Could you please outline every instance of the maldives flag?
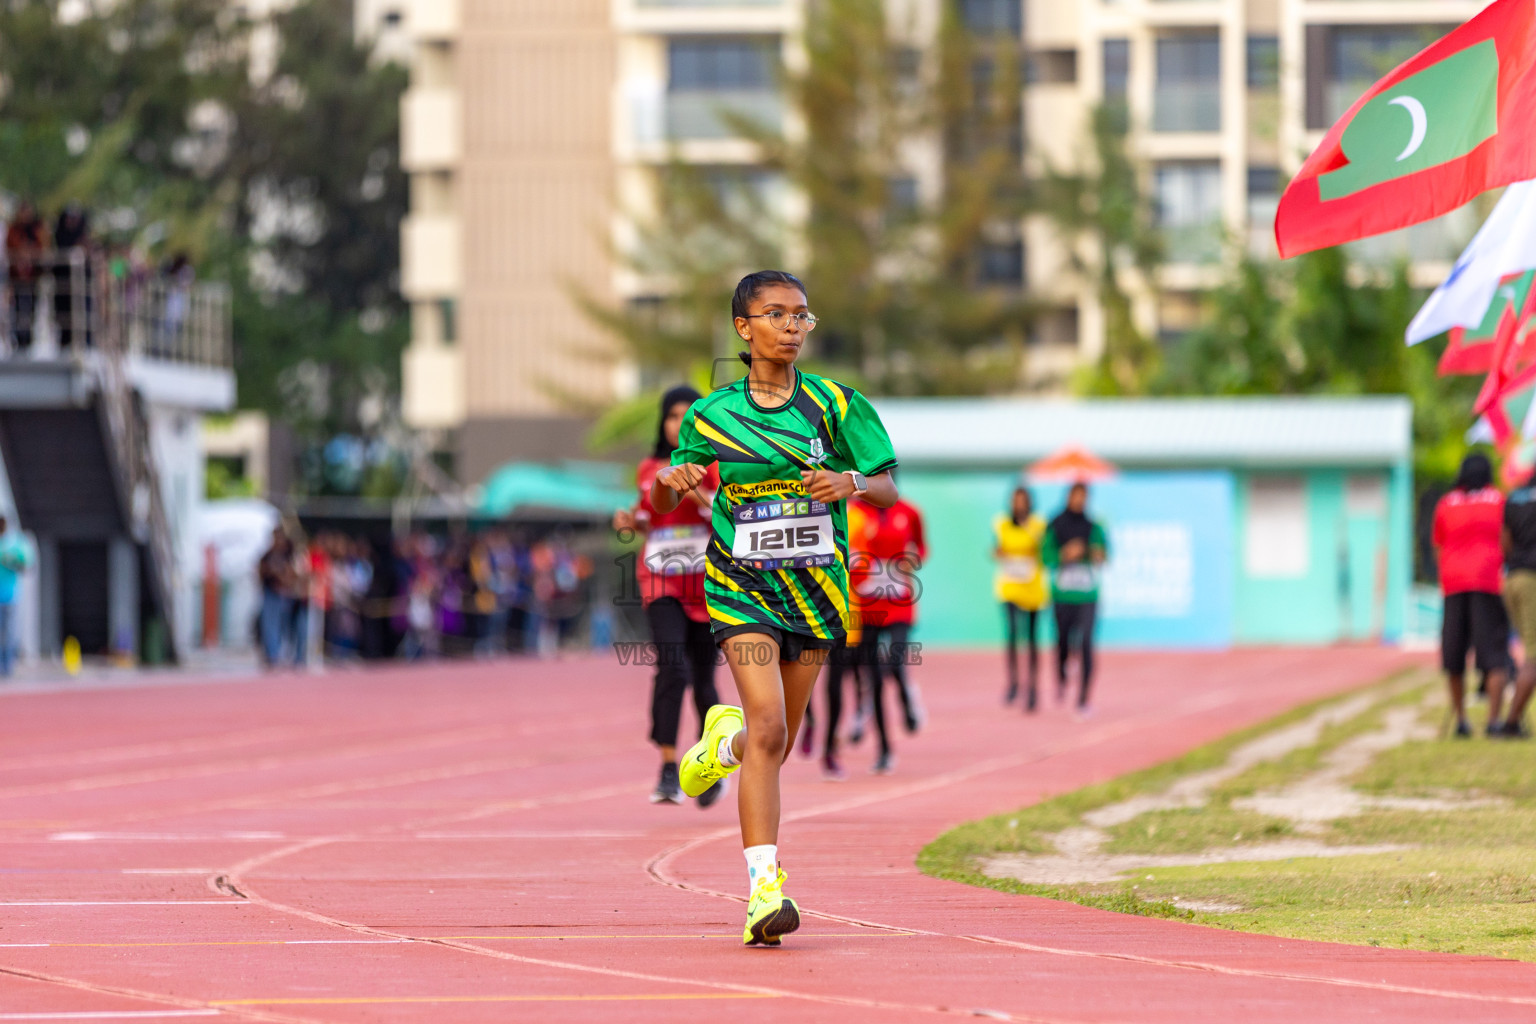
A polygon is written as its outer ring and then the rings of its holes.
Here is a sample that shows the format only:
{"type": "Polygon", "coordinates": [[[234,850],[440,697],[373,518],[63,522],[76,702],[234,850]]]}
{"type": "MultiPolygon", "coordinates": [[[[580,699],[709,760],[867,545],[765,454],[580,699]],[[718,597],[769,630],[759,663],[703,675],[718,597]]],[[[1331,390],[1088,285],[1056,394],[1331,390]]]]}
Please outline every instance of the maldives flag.
{"type": "Polygon", "coordinates": [[[1275,224],[1278,251],[1285,257],[1405,227],[1445,214],[1489,189],[1536,176],[1536,4],[1531,0],[1496,0],[1475,17],[1408,60],[1367,90],[1324,138],[1282,195],[1275,224]]]}
{"type": "Polygon", "coordinates": [[[1514,329],[1516,333],[1517,359],[1529,359],[1532,340],[1529,330],[1532,322],[1532,284],[1536,277],[1536,271],[1528,271],[1500,279],[1493,299],[1479,324],[1469,328],[1451,328],[1447,345],[1438,364],[1439,376],[1485,374],[1493,368],[1495,354],[1502,330],[1514,329]],[[1506,323],[1506,318],[1513,316],[1515,321],[1512,325],[1506,323]]]}

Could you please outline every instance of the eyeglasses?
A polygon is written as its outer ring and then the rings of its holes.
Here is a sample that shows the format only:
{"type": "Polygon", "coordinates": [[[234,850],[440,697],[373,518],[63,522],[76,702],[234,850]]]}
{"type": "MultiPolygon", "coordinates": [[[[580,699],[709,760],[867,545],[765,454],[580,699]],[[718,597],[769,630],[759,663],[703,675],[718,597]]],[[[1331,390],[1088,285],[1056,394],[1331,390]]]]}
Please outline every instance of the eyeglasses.
{"type": "Polygon", "coordinates": [[[795,321],[801,330],[806,332],[813,331],[818,321],[816,316],[808,312],[792,314],[782,310],[774,310],[767,313],[748,316],[744,319],[762,318],[767,319],[772,327],[776,330],[783,330],[791,320],[795,321]]]}

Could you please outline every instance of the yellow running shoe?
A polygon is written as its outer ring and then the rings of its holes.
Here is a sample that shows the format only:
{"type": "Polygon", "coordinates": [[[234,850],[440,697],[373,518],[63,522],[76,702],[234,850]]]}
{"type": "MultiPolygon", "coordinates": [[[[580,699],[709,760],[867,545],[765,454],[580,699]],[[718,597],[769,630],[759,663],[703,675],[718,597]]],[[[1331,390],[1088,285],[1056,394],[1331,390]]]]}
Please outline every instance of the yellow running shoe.
{"type": "Polygon", "coordinates": [[[781,892],[788,875],[780,869],[775,879],[760,881],[755,887],[748,905],[748,914],[743,939],[746,946],[758,945],[777,946],[781,944],[781,936],[796,931],[801,924],[797,904],[781,892]]]}
{"type": "Polygon", "coordinates": [[[728,705],[715,705],[706,713],[702,737],[686,754],[680,764],[680,786],[688,797],[697,797],[717,782],[737,770],[740,765],[726,766],[720,762],[717,751],[721,739],[731,736],[743,727],[744,719],[741,708],[728,705]]]}

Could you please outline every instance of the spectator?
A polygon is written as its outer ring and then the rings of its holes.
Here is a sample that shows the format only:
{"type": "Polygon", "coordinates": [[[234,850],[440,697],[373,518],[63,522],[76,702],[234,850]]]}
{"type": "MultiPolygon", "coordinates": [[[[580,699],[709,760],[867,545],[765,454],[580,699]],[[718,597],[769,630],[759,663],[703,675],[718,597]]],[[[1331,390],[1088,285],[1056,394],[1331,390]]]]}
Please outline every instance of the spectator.
{"type": "Polygon", "coordinates": [[[1488,736],[1493,737],[1524,739],[1531,735],[1523,723],[1524,713],[1536,686],[1536,473],[1527,484],[1509,495],[1503,517],[1502,545],[1506,556],[1507,575],[1504,581],[1504,598],[1507,609],[1522,642],[1524,654],[1506,719],[1502,722],[1490,713],[1488,736]]]}
{"type": "Polygon", "coordinates": [[[157,354],[168,357],[173,356],[177,353],[184,325],[189,315],[192,289],[195,278],[195,272],[189,257],[185,252],[178,252],[172,256],[163,268],[162,275],[165,287],[165,296],[157,354]]]}
{"type": "Polygon", "coordinates": [[[55,258],[52,270],[54,282],[53,307],[55,327],[60,350],[71,348],[77,336],[88,346],[91,341],[89,329],[92,306],[92,274],[88,215],[80,205],[72,202],[66,206],[57,219],[53,239],[55,258]]]}
{"type": "Polygon", "coordinates": [[[1486,679],[1491,723],[1499,721],[1509,662],[1508,643],[1510,627],[1501,595],[1502,534],[1505,506],[1504,496],[1492,486],[1492,467],[1487,457],[1476,452],[1463,459],[1454,488],[1437,503],[1433,523],[1433,543],[1437,553],[1444,604],[1441,652],[1456,720],[1455,735],[1464,739],[1472,735],[1465,711],[1465,673],[1468,652],[1475,652],[1475,665],[1486,679]]]}
{"type": "Polygon", "coordinates": [[[12,673],[17,638],[15,616],[17,584],[20,576],[28,570],[35,560],[29,542],[20,531],[10,531],[5,516],[0,516],[0,678],[8,678],[12,673]]]}
{"type": "Polygon", "coordinates": [[[18,352],[28,351],[33,343],[39,286],[42,271],[42,264],[49,241],[46,227],[33,204],[24,201],[19,205],[6,233],[5,244],[14,348],[18,352]]]}
{"type": "Polygon", "coordinates": [[[273,529],[271,544],[258,563],[258,574],[262,595],[259,617],[260,649],[266,668],[276,668],[281,663],[292,615],[292,593],[294,570],[294,547],[281,525],[273,529]]]}

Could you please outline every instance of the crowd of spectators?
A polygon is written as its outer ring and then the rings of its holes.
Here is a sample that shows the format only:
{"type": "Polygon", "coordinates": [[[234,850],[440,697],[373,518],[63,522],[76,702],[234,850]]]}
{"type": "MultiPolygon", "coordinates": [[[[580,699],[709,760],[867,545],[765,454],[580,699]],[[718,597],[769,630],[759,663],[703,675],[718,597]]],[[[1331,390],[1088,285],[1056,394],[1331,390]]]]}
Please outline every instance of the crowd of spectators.
{"type": "Polygon", "coordinates": [[[170,353],[179,338],[188,315],[195,276],[190,258],[183,252],[173,253],[158,267],[142,246],[100,237],[93,232],[89,212],[76,202],[65,205],[51,226],[35,204],[22,200],[15,205],[3,230],[4,246],[0,253],[0,278],[4,283],[4,301],[0,303],[0,333],[11,353],[30,353],[39,337],[48,332],[60,350],[91,345],[96,275],[100,266],[118,287],[124,312],[147,320],[143,343],[154,353],[170,353]]]}
{"type": "Polygon", "coordinates": [[[313,664],[317,657],[334,661],[438,658],[526,653],[549,656],[574,639],[590,603],[594,568],[591,559],[575,550],[560,532],[533,540],[502,527],[446,537],[421,531],[394,538],[363,538],[335,531],[319,532],[306,541],[279,527],[257,570],[263,596],[257,620],[258,649],[266,666],[313,664]]]}

